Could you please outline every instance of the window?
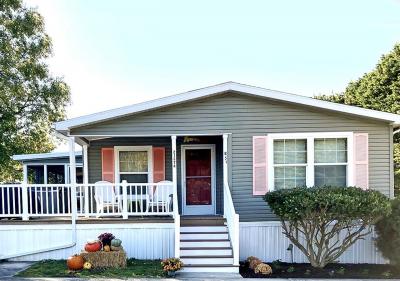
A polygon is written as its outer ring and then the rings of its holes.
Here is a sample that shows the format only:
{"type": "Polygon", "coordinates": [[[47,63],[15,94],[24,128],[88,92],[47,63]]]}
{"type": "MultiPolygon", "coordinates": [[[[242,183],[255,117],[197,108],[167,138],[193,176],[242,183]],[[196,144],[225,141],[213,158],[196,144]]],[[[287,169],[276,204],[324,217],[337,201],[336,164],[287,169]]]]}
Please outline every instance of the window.
{"type": "Polygon", "coordinates": [[[146,183],[151,182],[151,147],[116,147],[117,154],[116,161],[117,173],[117,177],[121,183],[124,179],[129,183],[146,183]]]}
{"type": "Polygon", "coordinates": [[[306,186],[306,177],[307,155],[307,146],[306,139],[296,139],[286,140],[274,140],[274,185],[276,189],[292,188],[298,186],[306,186]]]}
{"type": "Polygon", "coordinates": [[[324,138],[322,139],[314,139],[314,168],[315,186],[333,185],[336,186],[346,186],[347,170],[347,138],[324,138]]]}
{"type": "Polygon", "coordinates": [[[276,190],[304,186],[322,186],[326,185],[343,186],[351,185],[353,181],[353,173],[349,168],[352,161],[352,151],[349,151],[349,143],[352,143],[353,133],[296,133],[292,134],[269,134],[269,158],[268,162],[272,164],[269,169],[269,186],[276,190]]]}

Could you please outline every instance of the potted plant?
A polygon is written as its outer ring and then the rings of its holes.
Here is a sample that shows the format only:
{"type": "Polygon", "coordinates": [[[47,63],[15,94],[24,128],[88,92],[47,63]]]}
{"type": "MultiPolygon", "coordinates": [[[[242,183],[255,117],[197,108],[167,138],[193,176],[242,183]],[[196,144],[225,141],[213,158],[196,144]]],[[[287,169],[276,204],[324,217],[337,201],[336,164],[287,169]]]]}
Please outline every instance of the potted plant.
{"type": "Polygon", "coordinates": [[[111,233],[103,233],[99,235],[98,238],[102,243],[103,247],[107,245],[107,246],[111,246],[111,240],[112,240],[116,237],[111,233]]]}
{"type": "Polygon", "coordinates": [[[169,277],[174,277],[177,271],[181,270],[181,269],[183,266],[183,262],[178,258],[170,258],[162,260],[161,264],[164,272],[166,272],[169,277]]]}

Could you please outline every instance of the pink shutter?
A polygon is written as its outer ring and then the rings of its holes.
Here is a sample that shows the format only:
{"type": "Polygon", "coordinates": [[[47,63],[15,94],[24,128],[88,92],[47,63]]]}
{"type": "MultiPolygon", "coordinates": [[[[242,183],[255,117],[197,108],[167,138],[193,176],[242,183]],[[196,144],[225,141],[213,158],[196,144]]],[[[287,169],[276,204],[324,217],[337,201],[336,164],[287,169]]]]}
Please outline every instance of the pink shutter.
{"type": "Polygon", "coordinates": [[[253,195],[264,195],[268,190],[268,171],[267,162],[268,158],[267,156],[268,136],[253,136],[253,195]]]}
{"type": "Polygon", "coordinates": [[[153,182],[156,183],[165,180],[165,148],[163,147],[153,147],[153,182]]]}
{"type": "Polygon", "coordinates": [[[102,156],[102,179],[103,181],[114,182],[114,148],[102,148],[101,152],[102,156]]]}
{"type": "Polygon", "coordinates": [[[368,189],[369,185],[369,179],[368,148],[368,133],[355,133],[354,136],[354,178],[355,186],[365,189],[368,189]]]}

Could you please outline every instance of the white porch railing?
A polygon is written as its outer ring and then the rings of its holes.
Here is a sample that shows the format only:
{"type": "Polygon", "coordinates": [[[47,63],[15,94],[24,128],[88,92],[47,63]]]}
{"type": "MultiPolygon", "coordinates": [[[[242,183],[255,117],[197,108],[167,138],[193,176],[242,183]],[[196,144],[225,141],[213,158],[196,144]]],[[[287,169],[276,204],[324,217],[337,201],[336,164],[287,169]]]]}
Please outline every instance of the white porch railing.
{"type": "Polygon", "coordinates": [[[72,184],[22,184],[0,185],[0,218],[7,218],[14,217],[26,219],[36,217],[55,217],[72,216],[75,212],[78,216],[93,217],[120,216],[127,218],[130,216],[144,216],[173,215],[178,208],[175,198],[176,194],[173,189],[173,184],[169,182],[159,183],[128,183],[124,182],[119,184],[108,183],[96,184],[77,184],[73,186],[72,184]],[[72,191],[75,188],[76,190],[75,197],[72,191]],[[72,209],[76,206],[76,212],[72,209]],[[76,204],[72,204],[75,199],[76,204]]]}
{"type": "Polygon", "coordinates": [[[236,214],[231,194],[229,186],[226,182],[224,185],[224,217],[226,220],[231,241],[233,252],[234,265],[239,265],[239,216],[240,215],[236,214]]]}

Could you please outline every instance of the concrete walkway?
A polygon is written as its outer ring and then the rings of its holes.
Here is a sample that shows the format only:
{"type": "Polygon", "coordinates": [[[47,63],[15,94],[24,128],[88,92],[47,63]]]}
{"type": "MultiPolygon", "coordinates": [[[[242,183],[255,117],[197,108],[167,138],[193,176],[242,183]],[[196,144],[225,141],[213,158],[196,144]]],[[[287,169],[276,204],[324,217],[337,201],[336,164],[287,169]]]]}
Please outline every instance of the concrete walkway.
{"type": "MultiPolygon", "coordinates": [[[[172,278],[131,278],[129,279],[124,279],[122,280],[135,281],[170,281],[189,280],[193,280],[197,281],[204,280],[214,280],[227,281],[232,280],[259,281],[263,280],[280,281],[387,281],[400,280],[400,279],[299,279],[291,278],[287,279],[267,278],[246,278],[236,279],[224,278],[220,279],[206,278],[176,279],[172,278]]],[[[105,281],[119,281],[122,279],[93,279],[83,278],[85,279],[77,278],[6,278],[4,279],[0,279],[2,281],[62,281],[100,281],[98,280],[105,281]]]]}
{"type": "Polygon", "coordinates": [[[13,276],[19,272],[29,267],[32,263],[30,262],[0,262],[0,280],[5,280],[3,279],[11,277],[13,276]]]}

